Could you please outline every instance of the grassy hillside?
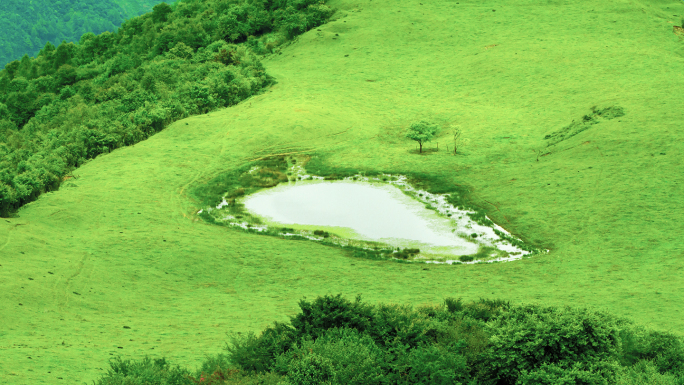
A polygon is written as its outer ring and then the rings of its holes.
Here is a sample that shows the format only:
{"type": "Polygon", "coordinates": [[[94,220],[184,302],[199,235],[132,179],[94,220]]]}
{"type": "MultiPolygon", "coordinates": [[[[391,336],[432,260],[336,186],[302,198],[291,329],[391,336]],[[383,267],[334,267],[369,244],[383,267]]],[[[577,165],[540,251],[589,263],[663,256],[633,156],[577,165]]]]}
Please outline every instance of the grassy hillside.
{"type": "MultiPolygon", "coordinates": [[[[517,303],[587,306],[630,317],[659,330],[681,331],[684,247],[681,241],[684,186],[682,179],[681,97],[684,44],[671,30],[684,11],[682,2],[658,0],[600,2],[590,1],[449,1],[334,0],[329,4],[340,9],[339,19],[302,35],[296,43],[264,61],[265,70],[279,81],[270,91],[224,110],[182,120],[144,142],[103,155],[75,170],[73,179],[20,210],[17,218],[0,219],[0,321],[0,382],[14,384],[82,383],[98,377],[114,354],[136,359],[150,354],[192,366],[223,347],[226,332],[256,330],[296,312],[299,298],[330,293],[362,294],[366,300],[417,304],[441,301],[444,297],[501,298],[517,303]],[[263,154],[296,151],[321,154],[329,164],[344,167],[419,171],[443,175],[474,189],[476,201],[496,222],[519,237],[549,247],[550,253],[514,263],[464,266],[424,266],[354,259],[335,248],[238,232],[204,223],[195,214],[200,207],[187,193],[192,187],[263,154]],[[443,151],[414,155],[414,143],[402,138],[406,126],[424,118],[446,127],[460,125],[466,142],[456,157],[443,151]],[[620,106],[626,115],[615,119],[600,119],[588,129],[550,147],[544,138],[592,114],[592,107],[620,106]]],[[[452,139],[447,128],[439,139],[440,148],[452,139]]]]}

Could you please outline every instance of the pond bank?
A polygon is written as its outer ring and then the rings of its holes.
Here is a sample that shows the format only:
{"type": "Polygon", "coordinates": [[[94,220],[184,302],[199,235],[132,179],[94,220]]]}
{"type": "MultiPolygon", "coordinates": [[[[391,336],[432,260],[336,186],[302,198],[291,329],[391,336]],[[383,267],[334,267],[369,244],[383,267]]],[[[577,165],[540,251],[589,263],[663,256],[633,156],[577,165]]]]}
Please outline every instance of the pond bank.
{"type": "MultiPolygon", "coordinates": [[[[364,250],[372,253],[374,258],[393,259],[426,263],[465,264],[514,261],[541,251],[527,245],[487,218],[473,218],[477,212],[456,207],[449,202],[450,194],[433,194],[411,185],[405,175],[381,174],[371,176],[357,174],[334,181],[325,181],[323,177],[308,174],[303,166],[304,162],[288,161],[287,179],[273,188],[261,189],[249,195],[226,193],[218,205],[201,211],[214,222],[258,233],[282,237],[306,239],[334,246],[364,250]]],[[[259,166],[254,166],[245,173],[251,175],[263,173],[259,166]]]]}

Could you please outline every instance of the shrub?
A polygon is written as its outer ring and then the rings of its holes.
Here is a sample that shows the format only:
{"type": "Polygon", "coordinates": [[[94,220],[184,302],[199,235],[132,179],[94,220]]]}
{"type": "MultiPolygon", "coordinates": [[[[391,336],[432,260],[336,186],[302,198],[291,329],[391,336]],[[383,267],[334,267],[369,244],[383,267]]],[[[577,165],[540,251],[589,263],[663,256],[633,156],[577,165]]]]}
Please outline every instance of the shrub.
{"type": "Polygon", "coordinates": [[[288,369],[288,379],[292,385],[332,385],[337,383],[334,369],[332,361],[315,353],[308,353],[299,359],[292,362],[288,369]]]}
{"type": "Polygon", "coordinates": [[[139,361],[123,360],[119,357],[110,360],[110,368],[106,374],[97,381],[96,385],[131,385],[144,384],[167,385],[190,385],[194,383],[189,379],[190,372],[177,366],[173,368],[164,358],[151,360],[148,356],[139,361]]]}
{"type": "Polygon", "coordinates": [[[409,248],[393,253],[393,257],[400,259],[408,259],[415,256],[416,254],[420,253],[420,249],[412,249],[409,248]]]}
{"type": "Polygon", "coordinates": [[[291,318],[291,324],[300,336],[308,336],[314,339],[324,334],[328,329],[345,327],[355,329],[362,332],[370,327],[372,316],[372,306],[361,303],[361,297],[357,296],[354,302],[350,301],[339,294],[335,296],[326,295],[317,298],[313,301],[309,302],[304,299],[299,302],[301,313],[291,318]]]}
{"type": "Polygon", "coordinates": [[[444,299],[444,306],[446,307],[447,311],[451,313],[460,312],[463,308],[462,298],[455,299],[450,297],[448,297],[444,299]]]}
{"type": "Polygon", "coordinates": [[[464,348],[465,343],[461,342],[456,342],[446,346],[440,346],[432,344],[421,346],[411,351],[408,358],[408,363],[410,367],[408,371],[408,380],[410,384],[431,385],[445,385],[458,384],[469,379],[468,369],[466,359],[459,351],[464,348]]]}
{"type": "Polygon", "coordinates": [[[677,379],[674,375],[668,373],[664,374],[660,373],[656,365],[650,361],[638,361],[635,365],[622,369],[617,376],[616,381],[616,385],[679,385],[683,382],[677,379]]]}
{"type": "Polygon", "coordinates": [[[305,365],[307,360],[311,359],[310,355],[316,355],[320,362],[329,362],[332,367],[331,382],[340,384],[361,385],[380,384],[383,377],[379,362],[382,358],[382,352],[375,344],[372,338],[354,329],[342,328],[343,329],[334,328],[329,330],[315,341],[311,339],[304,340],[300,346],[278,357],[276,361],[276,370],[289,376],[293,368],[305,365]],[[303,363],[297,363],[297,361],[306,361],[303,363]]]}
{"type": "Polygon", "coordinates": [[[416,347],[422,343],[431,342],[436,335],[436,325],[432,323],[426,315],[415,311],[410,306],[391,304],[378,304],[374,310],[371,323],[366,332],[381,346],[398,345],[396,344],[405,345],[410,348],[416,347]]]}
{"type": "Polygon", "coordinates": [[[463,309],[463,314],[470,318],[487,322],[500,315],[510,309],[510,304],[508,301],[500,300],[478,299],[480,300],[466,304],[463,309]]]}
{"type": "Polygon", "coordinates": [[[563,368],[570,368],[578,364],[582,368],[601,361],[610,361],[616,358],[620,347],[620,341],[615,321],[610,317],[602,313],[570,308],[548,308],[532,305],[512,308],[502,313],[492,322],[488,323],[487,328],[491,335],[487,358],[490,372],[496,373],[499,378],[508,383],[514,383],[522,373],[534,373],[549,365],[554,365],[563,368]]]}
{"type": "Polygon", "coordinates": [[[293,329],[288,325],[276,322],[273,326],[267,327],[258,337],[253,333],[233,336],[225,348],[228,353],[228,359],[230,363],[250,373],[270,371],[273,367],[277,356],[288,351],[292,347],[296,346],[297,340],[293,329]]]}
{"type": "Polygon", "coordinates": [[[633,327],[630,325],[620,331],[620,337],[622,342],[621,361],[622,365],[631,365],[637,362],[647,360],[657,368],[662,373],[668,372],[673,373],[680,373],[684,376],[684,345],[678,337],[670,333],[655,331],[647,331],[640,327],[633,327]]]}
{"type": "Polygon", "coordinates": [[[580,363],[575,363],[569,367],[565,367],[558,364],[544,364],[540,367],[531,371],[523,370],[520,376],[516,382],[516,385],[607,385],[615,383],[615,374],[618,369],[618,364],[612,360],[607,362],[599,362],[588,366],[580,363]]]}

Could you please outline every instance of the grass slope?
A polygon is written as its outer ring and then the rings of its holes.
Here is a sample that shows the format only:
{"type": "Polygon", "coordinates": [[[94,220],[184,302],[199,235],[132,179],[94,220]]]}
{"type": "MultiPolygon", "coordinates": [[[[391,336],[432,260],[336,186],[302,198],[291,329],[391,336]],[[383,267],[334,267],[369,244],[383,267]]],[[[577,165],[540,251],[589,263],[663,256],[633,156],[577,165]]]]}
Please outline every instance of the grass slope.
{"type": "MultiPolygon", "coordinates": [[[[256,330],[296,312],[298,298],[329,293],[362,294],[366,300],[421,304],[450,296],[500,298],[513,301],[601,308],[663,330],[681,330],[684,248],[681,240],[683,203],[681,110],[684,63],[684,45],[671,30],[684,5],[674,1],[506,1],[472,0],[448,1],[333,0],[344,16],[300,37],[299,41],[263,63],[279,83],[269,92],[222,111],[180,121],[145,142],[98,157],[73,173],[79,177],[21,209],[18,217],[0,221],[0,382],[12,384],[79,383],[97,378],[114,354],[136,359],[148,355],[191,366],[223,347],[226,332],[256,330]],[[463,266],[425,266],[353,259],[335,248],[244,233],[204,223],[194,213],[200,208],[189,198],[188,189],[263,153],[316,152],[338,166],[394,170],[411,170],[447,175],[456,183],[473,186],[477,200],[499,224],[519,236],[549,247],[551,253],[515,263],[463,266]],[[413,143],[401,138],[407,125],[421,119],[461,127],[468,142],[457,157],[442,151],[415,156],[413,143]],[[548,149],[543,138],[591,112],[594,105],[624,107],[625,117],[603,121],[548,149]]],[[[452,136],[447,130],[439,139],[441,150],[452,136]]]]}

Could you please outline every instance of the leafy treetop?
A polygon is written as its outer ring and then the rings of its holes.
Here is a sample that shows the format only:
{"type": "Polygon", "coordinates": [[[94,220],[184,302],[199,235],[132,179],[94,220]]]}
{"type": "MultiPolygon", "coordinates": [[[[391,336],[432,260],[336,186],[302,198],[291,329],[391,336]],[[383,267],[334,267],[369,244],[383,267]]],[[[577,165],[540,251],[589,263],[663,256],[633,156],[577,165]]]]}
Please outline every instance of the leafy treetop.
{"type": "Polygon", "coordinates": [[[426,142],[430,141],[436,134],[438,130],[438,126],[425,121],[420,121],[420,122],[411,124],[409,128],[406,132],[405,137],[418,142],[420,147],[420,151],[422,154],[422,145],[426,142]]]}

